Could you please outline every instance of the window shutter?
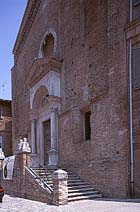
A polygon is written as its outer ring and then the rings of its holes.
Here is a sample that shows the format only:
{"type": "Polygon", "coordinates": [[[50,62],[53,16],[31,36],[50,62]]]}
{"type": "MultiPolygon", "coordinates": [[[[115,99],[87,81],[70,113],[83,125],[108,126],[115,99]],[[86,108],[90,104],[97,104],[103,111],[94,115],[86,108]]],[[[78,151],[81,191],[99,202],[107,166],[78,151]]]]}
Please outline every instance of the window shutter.
{"type": "Polygon", "coordinates": [[[132,73],[133,77],[132,75],[133,79],[133,88],[137,88],[140,87],[140,48],[134,48],[132,51],[132,73]]]}

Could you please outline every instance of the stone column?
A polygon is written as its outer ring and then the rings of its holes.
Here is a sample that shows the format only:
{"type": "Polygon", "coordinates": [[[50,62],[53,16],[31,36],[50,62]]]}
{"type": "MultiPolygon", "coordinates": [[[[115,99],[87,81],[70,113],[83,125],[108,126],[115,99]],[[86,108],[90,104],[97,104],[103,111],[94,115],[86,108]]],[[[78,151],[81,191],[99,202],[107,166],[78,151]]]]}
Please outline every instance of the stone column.
{"type": "Polygon", "coordinates": [[[68,189],[67,184],[68,176],[67,172],[60,169],[56,171],[55,171],[53,175],[53,199],[52,203],[55,205],[61,205],[68,204],[68,189]]]}
{"type": "Polygon", "coordinates": [[[51,109],[51,149],[49,151],[49,165],[52,166],[56,166],[57,164],[58,159],[57,150],[57,128],[56,113],[56,109],[52,108],[54,109],[51,109]]]}
{"type": "Polygon", "coordinates": [[[56,149],[57,145],[57,137],[56,122],[56,109],[51,109],[51,149],[56,149]]]}
{"type": "Polygon", "coordinates": [[[35,138],[36,140],[35,131],[35,120],[31,120],[31,136],[32,150],[32,154],[36,154],[36,144],[35,141],[36,143],[35,138]]]}

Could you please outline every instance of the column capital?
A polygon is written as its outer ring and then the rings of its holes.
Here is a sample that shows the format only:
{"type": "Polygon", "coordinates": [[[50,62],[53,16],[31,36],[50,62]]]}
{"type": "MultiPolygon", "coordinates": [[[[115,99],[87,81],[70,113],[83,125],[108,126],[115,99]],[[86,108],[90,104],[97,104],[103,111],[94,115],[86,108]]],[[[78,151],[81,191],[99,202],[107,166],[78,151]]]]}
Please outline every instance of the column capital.
{"type": "Polygon", "coordinates": [[[58,112],[58,108],[54,107],[50,107],[50,111],[52,112],[56,112],[57,113],[58,112]]]}
{"type": "Polygon", "coordinates": [[[30,121],[37,119],[37,111],[33,110],[29,112],[31,113],[29,114],[30,116],[30,121]]]}

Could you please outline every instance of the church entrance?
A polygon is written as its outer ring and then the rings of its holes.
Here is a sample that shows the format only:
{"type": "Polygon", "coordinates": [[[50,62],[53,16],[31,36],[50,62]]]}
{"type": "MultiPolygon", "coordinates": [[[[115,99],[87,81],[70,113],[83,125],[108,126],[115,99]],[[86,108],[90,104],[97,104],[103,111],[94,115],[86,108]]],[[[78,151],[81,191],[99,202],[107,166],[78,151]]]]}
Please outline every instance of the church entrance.
{"type": "Polygon", "coordinates": [[[49,155],[48,153],[51,147],[51,124],[50,120],[46,120],[48,121],[43,122],[43,128],[44,142],[44,164],[45,166],[48,165],[49,161],[49,155]]]}
{"type": "Polygon", "coordinates": [[[58,128],[58,111],[59,111],[61,107],[60,88],[60,74],[57,72],[53,72],[52,70],[49,72],[39,81],[30,89],[30,112],[31,128],[31,132],[32,154],[33,152],[32,157],[43,166],[56,166],[58,162],[58,128]]]}

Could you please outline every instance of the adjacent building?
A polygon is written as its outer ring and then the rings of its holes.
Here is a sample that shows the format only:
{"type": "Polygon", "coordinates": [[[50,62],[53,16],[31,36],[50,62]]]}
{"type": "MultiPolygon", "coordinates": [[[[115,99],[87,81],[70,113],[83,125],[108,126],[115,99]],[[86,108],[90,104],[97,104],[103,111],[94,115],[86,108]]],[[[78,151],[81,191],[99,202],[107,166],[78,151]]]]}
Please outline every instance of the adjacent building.
{"type": "Polygon", "coordinates": [[[5,156],[11,156],[12,154],[12,116],[11,105],[11,101],[9,100],[0,99],[0,147],[3,149],[5,156]]]}

